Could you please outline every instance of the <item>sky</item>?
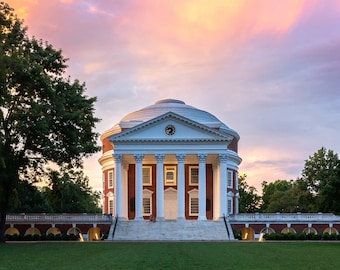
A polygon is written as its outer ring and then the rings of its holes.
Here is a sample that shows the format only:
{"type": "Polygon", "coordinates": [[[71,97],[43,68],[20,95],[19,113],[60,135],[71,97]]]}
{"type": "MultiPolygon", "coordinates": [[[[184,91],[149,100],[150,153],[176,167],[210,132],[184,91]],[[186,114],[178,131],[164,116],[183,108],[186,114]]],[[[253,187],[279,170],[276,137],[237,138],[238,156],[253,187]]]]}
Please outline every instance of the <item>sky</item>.
{"type": "MultiPolygon", "coordinates": [[[[86,83],[86,96],[97,96],[96,116],[102,119],[95,129],[100,134],[109,129],[127,114],[152,104],[161,99],[170,98],[179,99],[192,106],[210,112],[240,135],[239,154],[243,160],[238,173],[247,175],[247,183],[262,191],[261,185],[263,181],[271,182],[280,179],[290,180],[301,176],[305,161],[319,149],[324,147],[340,154],[340,0],[194,0],[110,0],[4,0],[12,7],[28,28],[28,35],[47,41],[57,49],[62,49],[64,57],[69,57],[67,75],[86,83]]],[[[97,189],[101,188],[101,170],[98,160],[100,152],[85,161],[84,172],[89,176],[91,185],[97,189]]]]}

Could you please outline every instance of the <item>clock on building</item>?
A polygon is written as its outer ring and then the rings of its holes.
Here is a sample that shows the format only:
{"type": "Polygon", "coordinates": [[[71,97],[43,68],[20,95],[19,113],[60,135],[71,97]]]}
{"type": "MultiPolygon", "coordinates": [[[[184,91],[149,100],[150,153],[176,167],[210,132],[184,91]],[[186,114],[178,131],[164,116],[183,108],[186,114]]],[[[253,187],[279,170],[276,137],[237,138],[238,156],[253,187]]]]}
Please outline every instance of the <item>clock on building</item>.
{"type": "Polygon", "coordinates": [[[175,130],[176,131],[174,126],[172,125],[167,125],[165,128],[165,132],[167,135],[171,135],[175,134],[175,130]]]}

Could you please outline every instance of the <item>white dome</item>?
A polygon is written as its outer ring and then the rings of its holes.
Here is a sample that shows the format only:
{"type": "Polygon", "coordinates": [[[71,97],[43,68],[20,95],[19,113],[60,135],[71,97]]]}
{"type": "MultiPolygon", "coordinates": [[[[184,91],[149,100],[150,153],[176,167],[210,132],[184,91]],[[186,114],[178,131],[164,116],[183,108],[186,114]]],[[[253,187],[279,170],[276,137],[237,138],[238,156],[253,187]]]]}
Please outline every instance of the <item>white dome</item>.
{"type": "Polygon", "coordinates": [[[131,113],[125,116],[120,122],[143,122],[147,121],[164,114],[168,112],[173,112],[194,121],[211,127],[220,128],[228,128],[228,127],[211,114],[207,112],[193,107],[185,104],[183,101],[172,99],[165,99],[158,101],[154,104],[146,107],[142,109],[131,113]]]}
{"type": "Polygon", "coordinates": [[[158,101],[154,104],[141,109],[131,113],[122,118],[120,122],[113,127],[110,132],[116,133],[123,128],[130,128],[137,125],[157,117],[164,114],[168,112],[173,112],[184,117],[209,127],[212,128],[217,129],[223,132],[231,133],[238,138],[240,137],[235,131],[229,128],[215,116],[207,112],[185,104],[183,101],[174,99],[164,99],[158,101]]]}

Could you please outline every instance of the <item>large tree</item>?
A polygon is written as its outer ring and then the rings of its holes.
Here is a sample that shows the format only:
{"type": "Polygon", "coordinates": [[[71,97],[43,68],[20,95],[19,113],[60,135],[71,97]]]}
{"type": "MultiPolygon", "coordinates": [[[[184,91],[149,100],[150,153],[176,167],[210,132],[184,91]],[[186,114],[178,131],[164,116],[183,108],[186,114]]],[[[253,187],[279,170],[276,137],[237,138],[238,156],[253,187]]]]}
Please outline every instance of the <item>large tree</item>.
{"type": "Polygon", "coordinates": [[[332,151],[322,147],[305,161],[305,165],[302,174],[302,179],[306,184],[313,195],[316,197],[317,211],[326,212],[340,213],[340,162],[337,154],[332,151]]]}
{"type": "Polygon", "coordinates": [[[98,119],[94,117],[94,103],[97,98],[85,96],[85,85],[76,80],[72,81],[64,76],[67,58],[62,57],[62,50],[56,50],[48,43],[28,37],[26,29],[10,7],[1,1],[0,6],[0,242],[4,242],[5,220],[10,196],[19,181],[24,178],[35,179],[43,174],[47,164],[53,162],[61,166],[78,167],[82,165],[83,158],[99,150],[96,141],[98,135],[93,131],[98,119]]]}

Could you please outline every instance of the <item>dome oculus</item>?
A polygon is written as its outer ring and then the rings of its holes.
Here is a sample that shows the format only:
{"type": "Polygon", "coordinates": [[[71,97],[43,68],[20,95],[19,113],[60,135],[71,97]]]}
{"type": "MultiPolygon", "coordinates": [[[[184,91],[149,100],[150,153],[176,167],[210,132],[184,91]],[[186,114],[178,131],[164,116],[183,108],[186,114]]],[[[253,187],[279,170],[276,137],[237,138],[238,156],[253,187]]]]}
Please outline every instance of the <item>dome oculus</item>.
{"type": "Polygon", "coordinates": [[[165,128],[165,132],[167,135],[171,135],[175,134],[175,130],[176,131],[174,126],[172,125],[167,125],[165,128]]]}

